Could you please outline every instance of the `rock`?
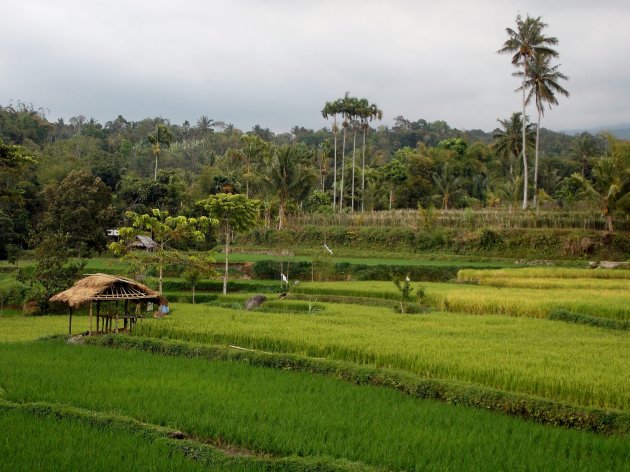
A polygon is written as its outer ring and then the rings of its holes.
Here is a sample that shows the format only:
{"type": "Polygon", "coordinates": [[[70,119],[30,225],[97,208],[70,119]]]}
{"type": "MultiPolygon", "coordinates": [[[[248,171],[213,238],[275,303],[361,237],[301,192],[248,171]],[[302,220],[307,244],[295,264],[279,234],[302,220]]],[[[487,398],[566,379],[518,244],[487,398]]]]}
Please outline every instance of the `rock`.
{"type": "Polygon", "coordinates": [[[589,263],[589,268],[594,269],[598,267],[600,263],[592,261],[590,262],[589,263]]]}
{"type": "Polygon", "coordinates": [[[259,294],[253,296],[246,301],[245,305],[245,309],[248,310],[261,306],[267,299],[267,297],[263,295],[259,294]]]}
{"type": "Polygon", "coordinates": [[[598,265],[599,268],[608,269],[626,268],[630,268],[630,263],[628,262],[622,262],[604,261],[600,261],[598,265]]]}
{"type": "Polygon", "coordinates": [[[168,435],[170,438],[177,439],[186,439],[186,434],[180,431],[173,431],[168,434],[168,435]]]}

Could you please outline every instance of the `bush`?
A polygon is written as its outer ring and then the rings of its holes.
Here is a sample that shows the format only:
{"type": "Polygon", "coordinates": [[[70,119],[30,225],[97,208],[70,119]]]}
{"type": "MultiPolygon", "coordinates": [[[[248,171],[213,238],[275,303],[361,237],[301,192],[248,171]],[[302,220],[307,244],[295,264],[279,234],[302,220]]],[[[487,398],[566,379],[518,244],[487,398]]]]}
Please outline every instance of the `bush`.
{"type": "Polygon", "coordinates": [[[618,320],[602,318],[584,314],[574,313],[567,310],[560,309],[551,311],[547,317],[550,320],[555,320],[578,324],[583,324],[610,329],[621,330],[630,330],[630,321],[618,320]]]}
{"type": "Polygon", "coordinates": [[[498,247],[503,244],[503,239],[501,235],[497,232],[493,230],[489,229],[482,229],[479,239],[479,248],[483,250],[490,250],[494,249],[498,247]]]}

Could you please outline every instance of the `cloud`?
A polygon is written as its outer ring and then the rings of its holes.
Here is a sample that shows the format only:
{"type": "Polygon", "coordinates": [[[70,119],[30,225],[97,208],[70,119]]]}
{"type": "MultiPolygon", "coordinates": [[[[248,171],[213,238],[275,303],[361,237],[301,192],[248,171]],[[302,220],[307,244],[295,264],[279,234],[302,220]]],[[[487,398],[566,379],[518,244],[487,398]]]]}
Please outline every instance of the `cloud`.
{"type": "Polygon", "coordinates": [[[571,79],[566,85],[572,96],[546,115],[544,126],[562,129],[630,122],[630,97],[626,90],[630,79],[630,65],[624,59],[630,38],[625,22],[630,15],[630,5],[625,1],[528,1],[524,7],[516,1],[418,2],[409,0],[375,1],[236,0],[231,2],[118,0],[102,2],[24,0],[4,6],[6,21],[0,34],[0,104],[19,99],[49,109],[52,118],[84,114],[105,122],[120,114],[130,119],[161,115],[175,122],[194,121],[203,114],[248,129],[257,123],[282,132],[297,124],[316,128],[327,125],[319,113],[325,101],[342,96],[345,91],[370,99],[384,109],[387,124],[400,114],[410,119],[444,120],[459,128],[493,129],[497,118],[507,117],[520,107],[520,97],[513,91],[519,86],[508,57],[495,54],[506,38],[505,27],[514,25],[516,13],[541,15],[548,24],[548,34],[559,37],[562,69],[571,79]]]}

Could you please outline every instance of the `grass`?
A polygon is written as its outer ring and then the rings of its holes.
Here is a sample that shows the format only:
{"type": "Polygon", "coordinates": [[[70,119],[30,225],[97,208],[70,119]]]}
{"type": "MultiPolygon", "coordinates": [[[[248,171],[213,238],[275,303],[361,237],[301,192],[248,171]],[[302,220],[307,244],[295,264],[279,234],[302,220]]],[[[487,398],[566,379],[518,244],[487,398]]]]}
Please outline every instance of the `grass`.
{"type": "Polygon", "coordinates": [[[607,269],[591,269],[571,268],[549,267],[536,267],[534,268],[508,269],[490,270],[460,270],[459,277],[460,280],[482,280],[486,278],[545,278],[568,279],[615,279],[630,280],[630,270],[617,269],[613,270],[607,269]]]}
{"type": "MultiPolygon", "coordinates": [[[[34,316],[30,317],[20,316],[10,316],[0,317],[0,343],[34,340],[43,337],[68,333],[68,316],[56,315],[58,316],[34,316]]],[[[89,326],[87,317],[83,316],[73,316],[72,323],[73,329],[73,333],[77,333],[87,331],[89,326]]]]}
{"type": "MultiPolygon", "coordinates": [[[[418,400],[388,389],[352,385],[330,378],[258,368],[242,364],[162,357],[140,352],[115,351],[91,346],[73,346],[48,342],[22,345],[0,344],[0,379],[10,401],[62,403],[90,409],[121,414],[158,425],[167,425],[206,438],[276,455],[329,456],[362,462],[391,469],[444,470],[621,470],[630,460],[627,438],[597,436],[593,434],[547,427],[484,411],[418,400]]],[[[87,436],[76,430],[75,439],[87,436]]]]}
{"type": "MultiPolygon", "coordinates": [[[[511,288],[507,290],[501,287],[424,282],[418,284],[425,288],[428,301],[435,309],[479,315],[490,314],[544,318],[552,311],[558,309],[565,309],[594,316],[622,320],[630,320],[630,293],[627,288],[623,288],[618,279],[600,282],[599,288],[595,287],[581,289],[562,286],[553,289],[541,290],[534,288],[511,288]]],[[[304,283],[290,289],[295,293],[316,296],[335,295],[344,296],[382,298],[394,300],[399,299],[400,295],[393,283],[376,281],[364,282],[353,282],[333,283],[322,282],[304,283]]]]}
{"type": "Polygon", "coordinates": [[[619,372],[630,372],[630,339],[625,332],[525,318],[510,318],[499,316],[478,316],[438,313],[418,315],[402,315],[381,307],[321,303],[326,309],[313,314],[257,312],[195,305],[179,305],[175,316],[162,320],[147,320],[139,326],[136,334],[216,344],[228,344],[274,352],[287,352],[401,369],[430,378],[452,379],[507,391],[539,396],[554,400],[578,405],[627,410],[630,406],[630,385],[619,372]]]}
{"type": "Polygon", "coordinates": [[[55,418],[43,416],[35,416],[28,412],[0,408],[0,430],[7,432],[0,436],[0,471],[39,470],[72,471],[96,471],[181,470],[200,471],[206,468],[172,449],[165,442],[149,441],[138,434],[134,434],[119,428],[102,428],[64,418],[55,418]]]}

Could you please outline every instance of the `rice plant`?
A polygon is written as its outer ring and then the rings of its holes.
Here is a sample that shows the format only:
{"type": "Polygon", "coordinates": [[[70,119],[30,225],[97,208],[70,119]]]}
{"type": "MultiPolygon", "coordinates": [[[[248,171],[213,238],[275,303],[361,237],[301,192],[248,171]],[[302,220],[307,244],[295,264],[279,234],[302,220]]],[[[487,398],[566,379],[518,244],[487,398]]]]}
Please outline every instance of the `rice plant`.
{"type": "MultiPolygon", "coordinates": [[[[291,314],[236,311],[228,308],[179,305],[176,316],[166,320],[148,320],[136,330],[139,335],[187,340],[218,345],[232,345],[272,352],[287,352],[401,369],[431,378],[452,379],[504,390],[534,395],[578,405],[623,409],[630,409],[630,383],[618,373],[630,371],[630,338],[625,333],[522,317],[460,315],[453,313],[434,313],[419,315],[394,314],[390,308],[326,303],[322,303],[326,310],[313,314],[291,314]]],[[[431,286],[426,284],[427,293],[431,294],[431,286]]]]}
{"type": "MultiPolygon", "coordinates": [[[[40,401],[69,404],[92,410],[122,414],[146,422],[176,428],[203,440],[241,447],[274,456],[330,457],[362,462],[372,466],[401,470],[620,470],[630,461],[626,438],[598,436],[587,433],[547,427],[484,411],[415,399],[392,390],[348,384],[334,379],[300,373],[257,368],[243,364],[163,357],[140,352],[130,352],[87,346],[72,346],[48,342],[27,345],[0,344],[0,377],[10,400],[22,402],[40,401]]],[[[101,456],[111,453],[120,455],[120,460],[129,460],[123,449],[138,442],[121,434],[121,440],[98,442],[99,437],[68,424],[46,421],[40,426],[32,426],[19,438],[33,434],[35,451],[55,448],[57,432],[67,439],[73,438],[78,453],[96,462],[104,460],[101,456]],[[60,432],[68,427],[67,436],[60,432]]],[[[36,469],[46,468],[31,451],[5,434],[0,443],[24,455],[26,463],[36,469]]],[[[27,420],[4,416],[3,430],[23,430],[27,420]]],[[[157,452],[154,459],[146,458],[148,464],[163,460],[159,470],[170,463],[157,452]]],[[[24,445],[32,444],[24,437],[24,445]]]]}

